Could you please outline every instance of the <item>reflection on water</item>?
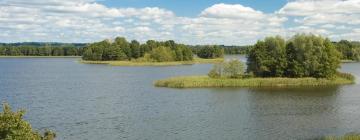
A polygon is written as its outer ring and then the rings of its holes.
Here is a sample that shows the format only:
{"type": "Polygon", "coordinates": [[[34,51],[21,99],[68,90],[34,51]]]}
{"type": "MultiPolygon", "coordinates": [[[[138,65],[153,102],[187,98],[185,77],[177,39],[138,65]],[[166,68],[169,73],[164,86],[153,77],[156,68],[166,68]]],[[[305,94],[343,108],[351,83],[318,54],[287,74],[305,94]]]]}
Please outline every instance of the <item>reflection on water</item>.
{"type": "MultiPolygon", "coordinates": [[[[38,129],[50,128],[56,131],[60,139],[154,139],[158,140],[165,139],[262,139],[266,140],[273,139],[311,139],[326,135],[340,135],[351,132],[360,132],[360,85],[317,87],[293,88],[219,88],[197,89],[179,89],[157,88],[152,85],[153,81],[172,76],[206,74],[212,66],[207,64],[166,67],[112,67],[104,65],[89,65],[76,63],[76,59],[42,59],[0,59],[0,99],[8,101],[14,108],[25,108],[29,111],[25,117],[38,129]]],[[[360,63],[343,64],[342,70],[360,76],[360,63]]],[[[246,59],[242,56],[226,56],[226,58],[235,58],[246,59]]]]}

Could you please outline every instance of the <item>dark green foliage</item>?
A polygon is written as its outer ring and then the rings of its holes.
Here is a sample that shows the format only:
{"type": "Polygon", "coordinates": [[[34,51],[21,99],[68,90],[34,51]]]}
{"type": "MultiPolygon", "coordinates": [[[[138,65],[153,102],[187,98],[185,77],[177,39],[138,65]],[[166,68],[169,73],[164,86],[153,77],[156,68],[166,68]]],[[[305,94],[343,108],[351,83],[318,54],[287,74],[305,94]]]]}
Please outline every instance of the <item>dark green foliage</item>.
{"type": "Polygon", "coordinates": [[[214,45],[216,46],[204,46],[200,48],[199,49],[196,53],[198,57],[208,59],[219,58],[224,56],[224,50],[218,46],[214,45]]]}
{"type": "Polygon", "coordinates": [[[125,38],[121,37],[119,37],[115,38],[114,46],[115,45],[117,47],[121,48],[122,51],[126,54],[127,58],[128,59],[130,60],[132,56],[132,51],[130,47],[130,45],[125,38]]]}
{"type": "Polygon", "coordinates": [[[39,133],[38,132],[33,130],[31,126],[27,121],[23,120],[23,117],[26,111],[22,110],[15,112],[12,111],[10,106],[7,103],[3,104],[3,112],[0,113],[0,139],[3,140],[51,140],[55,139],[56,135],[54,132],[48,130],[44,133],[44,137],[39,133]]]}
{"type": "Polygon", "coordinates": [[[276,37],[269,37],[267,38],[263,41],[258,41],[250,51],[249,53],[247,65],[248,65],[248,72],[252,72],[256,75],[262,77],[280,77],[284,75],[285,70],[287,66],[286,53],[285,44],[285,40],[278,36],[276,37]]]}
{"type": "Polygon", "coordinates": [[[136,59],[137,58],[142,57],[141,54],[140,43],[138,41],[134,40],[132,41],[131,42],[130,47],[131,49],[132,57],[136,59]]]}
{"type": "Polygon", "coordinates": [[[0,55],[3,56],[77,56],[82,55],[83,48],[78,48],[74,46],[55,46],[57,47],[51,46],[39,46],[41,47],[35,46],[12,46],[6,45],[8,46],[0,46],[0,55]]]}
{"type": "Polygon", "coordinates": [[[89,46],[85,48],[85,51],[83,55],[83,59],[86,60],[104,61],[113,60],[129,60],[134,59],[138,61],[153,61],[157,62],[172,61],[189,61],[193,60],[193,54],[190,48],[182,44],[178,44],[173,41],[159,42],[151,40],[148,41],[144,44],[140,44],[138,41],[134,40],[128,43],[125,38],[117,37],[113,43],[110,43],[110,41],[105,41],[89,44],[89,46]]]}
{"type": "Polygon", "coordinates": [[[326,78],[330,78],[336,76],[337,69],[340,65],[340,56],[338,52],[332,44],[329,39],[325,39],[319,36],[302,34],[298,34],[288,41],[285,48],[285,40],[279,37],[271,38],[266,38],[265,41],[259,41],[250,51],[248,57],[248,72],[252,72],[258,77],[305,77],[326,78]]]}
{"type": "Polygon", "coordinates": [[[351,42],[346,40],[342,40],[338,42],[336,42],[333,44],[337,47],[336,48],[342,55],[341,59],[346,60],[360,61],[360,43],[358,42],[351,42]]]}

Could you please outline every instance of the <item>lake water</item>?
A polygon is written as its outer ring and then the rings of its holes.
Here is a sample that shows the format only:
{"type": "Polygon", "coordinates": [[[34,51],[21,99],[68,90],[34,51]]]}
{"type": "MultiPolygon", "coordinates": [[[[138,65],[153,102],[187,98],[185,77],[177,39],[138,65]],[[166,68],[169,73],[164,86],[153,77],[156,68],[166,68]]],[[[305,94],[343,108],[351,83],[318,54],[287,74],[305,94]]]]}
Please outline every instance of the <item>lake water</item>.
{"type": "MultiPolygon", "coordinates": [[[[56,131],[58,139],[81,140],[114,140],[118,139],[141,140],[168,140],[172,139],[185,140],[195,139],[200,140],[215,140],[262,139],[266,140],[291,139],[312,139],[327,135],[341,135],[351,132],[360,132],[360,84],[336,87],[310,88],[266,88],[258,89],[236,88],[181,89],[159,88],[153,86],[154,80],[181,75],[193,75],[206,74],[212,66],[207,64],[164,67],[113,67],[105,65],[91,65],[78,63],[76,58],[1,58],[0,63],[0,101],[7,101],[15,108],[23,108],[27,110],[25,118],[30,121],[33,127],[40,130],[47,128],[56,131]]],[[[360,83],[360,63],[343,64],[342,71],[350,72],[357,76],[357,82],[360,83]]]]}

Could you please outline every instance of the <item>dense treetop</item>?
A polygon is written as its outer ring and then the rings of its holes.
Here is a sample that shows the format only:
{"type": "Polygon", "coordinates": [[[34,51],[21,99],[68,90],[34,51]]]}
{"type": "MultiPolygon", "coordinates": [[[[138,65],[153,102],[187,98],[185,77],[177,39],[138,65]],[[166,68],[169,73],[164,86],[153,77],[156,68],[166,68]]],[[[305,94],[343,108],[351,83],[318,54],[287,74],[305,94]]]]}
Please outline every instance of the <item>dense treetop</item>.
{"type": "Polygon", "coordinates": [[[250,51],[248,55],[248,60],[247,64],[248,66],[247,71],[254,74],[259,77],[305,77],[328,78],[335,76],[337,70],[340,66],[340,59],[341,55],[336,49],[333,43],[331,43],[329,39],[314,35],[310,34],[298,34],[291,38],[290,40],[286,41],[282,38],[278,36],[276,37],[269,37],[262,41],[258,41],[250,51]]]}
{"type": "Polygon", "coordinates": [[[342,54],[342,58],[343,60],[347,60],[360,61],[360,42],[351,42],[346,40],[342,40],[338,42],[334,42],[334,44],[339,52],[342,54]]]}
{"type": "Polygon", "coordinates": [[[41,45],[28,45],[18,44],[14,44],[14,46],[11,44],[2,44],[4,45],[0,45],[0,56],[81,56],[83,51],[83,47],[76,47],[75,45],[69,44],[58,45],[52,46],[51,44],[41,45]]]}
{"type": "Polygon", "coordinates": [[[147,41],[146,43],[142,44],[135,40],[128,42],[125,38],[121,37],[117,37],[114,41],[106,40],[89,44],[89,46],[85,48],[85,51],[83,55],[84,60],[104,61],[115,60],[126,60],[149,61],[153,62],[176,61],[189,61],[193,60],[193,54],[190,48],[183,44],[178,44],[171,40],[163,42],[156,41],[152,40],[147,41]]]}
{"type": "Polygon", "coordinates": [[[199,45],[197,46],[193,46],[191,47],[193,52],[196,54],[197,54],[198,57],[208,59],[220,58],[224,56],[224,49],[221,47],[217,45],[205,45],[201,46],[199,45]]]}

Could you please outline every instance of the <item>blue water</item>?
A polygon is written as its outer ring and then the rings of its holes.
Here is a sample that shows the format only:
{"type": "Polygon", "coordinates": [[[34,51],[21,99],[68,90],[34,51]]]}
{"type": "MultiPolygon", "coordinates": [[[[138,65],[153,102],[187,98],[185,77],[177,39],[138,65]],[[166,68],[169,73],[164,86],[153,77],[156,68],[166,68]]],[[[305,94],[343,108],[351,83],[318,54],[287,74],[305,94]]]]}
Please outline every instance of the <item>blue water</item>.
{"type": "MultiPolygon", "coordinates": [[[[312,139],[327,135],[341,135],[351,132],[360,132],[360,84],[337,87],[275,89],[277,88],[257,89],[236,88],[182,89],[158,88],[153,86],[154,80],[180,75],[193,75],[206,74],[212,66],[207,64],[164,67],[113,67],[105,65],[92,65],[78,63],[76,58],[1,58],[0,63],[0,101],[7,101],[14,109],[23,108],[27,110],[25,118],[37,129],[42,131],[46,128],[56,131],[58,139],[80,140],[117,139],[142,140],[162,140],[177,139],[181,140],[198,139],[210,140],[229,139],[262,139],[266,140],[289,139],[312,139]]],[[[360,79],[360,63],[348,63],[343,65],[342,71],[351,72],[360,79]]]]}

